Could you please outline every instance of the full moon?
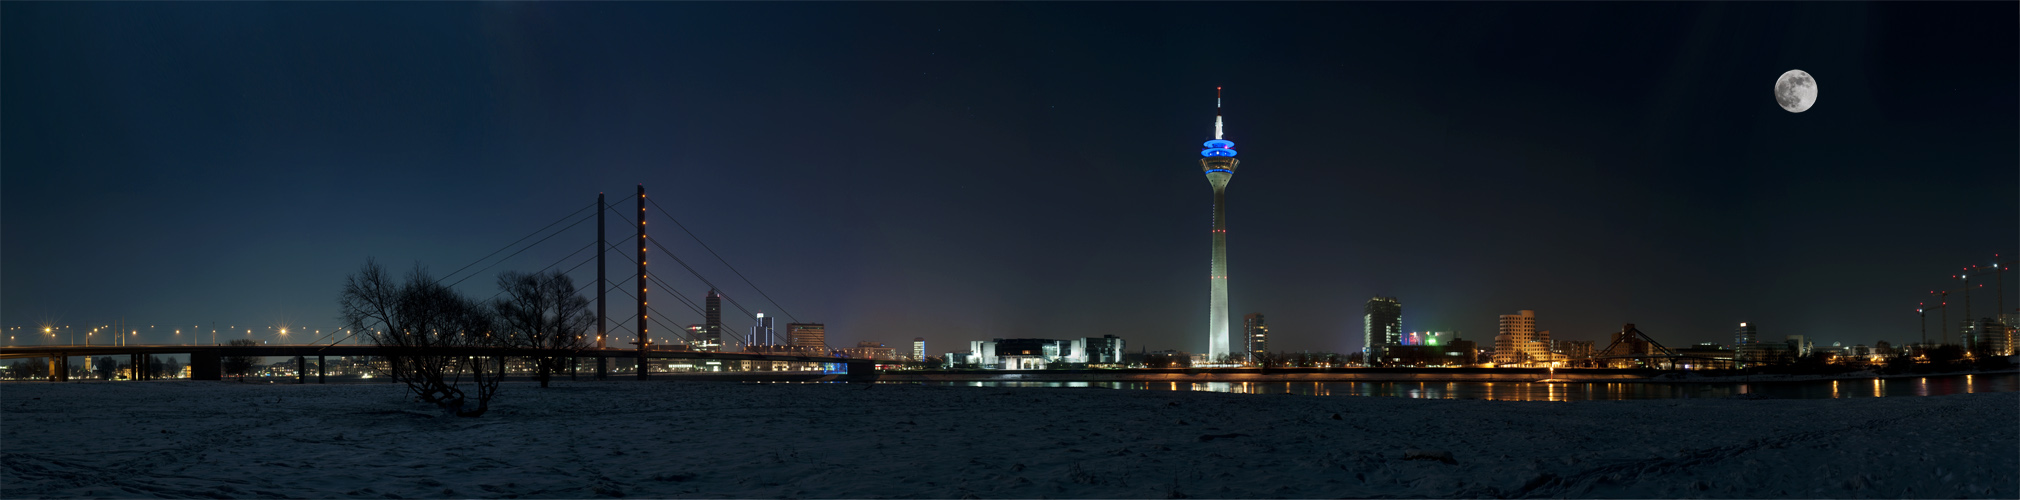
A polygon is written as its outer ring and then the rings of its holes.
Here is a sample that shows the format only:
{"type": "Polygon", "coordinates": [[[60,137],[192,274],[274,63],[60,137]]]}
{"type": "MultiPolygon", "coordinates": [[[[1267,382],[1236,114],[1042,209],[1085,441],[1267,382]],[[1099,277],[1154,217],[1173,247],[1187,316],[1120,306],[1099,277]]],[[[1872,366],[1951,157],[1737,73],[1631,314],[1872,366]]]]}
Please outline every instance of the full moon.
{"type": "Polygon", "coordinates": [[[1790,70],[1781,75],[1774,87],[1774,95],[1777,102],[1783,109],[1793,113],[1801,113],[1811,108],[1817,100],[1818,92],[1818,87],[1815,80],[1807,73],[1801,70],[1790,70]]]}

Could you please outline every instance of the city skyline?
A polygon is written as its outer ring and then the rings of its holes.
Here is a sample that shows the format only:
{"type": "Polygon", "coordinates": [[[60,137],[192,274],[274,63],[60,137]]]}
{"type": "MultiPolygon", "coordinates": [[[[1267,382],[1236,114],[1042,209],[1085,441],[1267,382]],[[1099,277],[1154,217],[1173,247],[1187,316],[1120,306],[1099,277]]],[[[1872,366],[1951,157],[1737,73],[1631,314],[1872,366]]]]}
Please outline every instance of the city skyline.
{"type": "MultiPolygon", "coordinates": [[[[1280,6],[817,5],[784,15],[740,5],[400,6],[400,20],[340,6],[181,5],[113,9],[24,3],[7,20],[5,126],[22,134],[5,149],[3,325],[97,325],[123,316],[167,338],[170,325],[332,326],[338,283],[367,257],[451,271],[602,192],[621,197],[637,183],[802,321],[828,324],[832,347],[924,337],[953,346],[972,339],[1120,335],[1136,346],[1201,352],[1195,260],[1201,201],[1178,145],[1198,143],[1205,87],[1229,87],[1245,142],[1266,151],[1269,168],[1244,175],[1228,307],[1271,314],[1272,348],[1348,352],[1361,348],[1361,304],[1377,294],[1410,302],[1400,331],[1451,331],[1484,344],[1506,311],[1537,310],[1555,339],[1601,340],[1627,322],[1668,343],[1730,342],[1737,321],[1760,324],[1764,340],[1802,334],[1820,343],[1910,342],[1918,333],[1914,307],[1961,268],[2015,254],[2014,49],[1972,37],[2010,31],[2004,5],[1508,5],[1454,18],[1441,5],[1322,5],[1302,15],[1280,6]],[[1802,114],[1783,112],[1767,92],[1776,75],[1799,67],[1826,88],[1802,114]],[[1577,27],[1577,37],[1504,37],[1506,22],[1598,14],[1621,23],[1577,27]],[[668,33],[638,18],[706,16],[775,28],[668,33]],[[470,19],[518,28],[555,22],[557,35],[487,33],[470,19]],[[883,34],[855,33],[852,20],[896,19],[883,34]],[[1027,175],[1032,164],[1072,172],[1074,183],[1027,175]],[[164,40],[156,45],[88,43],[115,34],[164,40]],[[1174,35],[1209,27],[1230,35],[1214,42],[1174,35]],[[1128,58],[1147,49],[1138,40],[1157,40],[1167,58],[1128,58]],[[812,80],[786,94],[767,82],[812,80]],[[713,71],[720,79],[682,79],[688,70],[713,71]],[[841,40],[833,49],[803,46],[811,39],[841,40]],[[1424,60],[1472,61],[1425,69],[1424,60]]],[[[682,253],[703,253],[666,221],[654,218],[654,238],[682,253]]],[[[529,271],[568,252],[541,248],[498,268],[529,271]]],[[[675,294],[699,299],[709,288],[674,276],[675,294]]],[[[489,296],[490,274],[459,286],[489,296]]],[[[722,328],[749,332],[749,318],[724,318],[722,328]]],[[[1980,293],[1973,312],[1986,317],[1994,294],[1980,293]]],[[[1965,319],[1954,304],[1944,332],[1965,319]]],[[[757,295],[725,282],[733,299],[757,295]]]]}

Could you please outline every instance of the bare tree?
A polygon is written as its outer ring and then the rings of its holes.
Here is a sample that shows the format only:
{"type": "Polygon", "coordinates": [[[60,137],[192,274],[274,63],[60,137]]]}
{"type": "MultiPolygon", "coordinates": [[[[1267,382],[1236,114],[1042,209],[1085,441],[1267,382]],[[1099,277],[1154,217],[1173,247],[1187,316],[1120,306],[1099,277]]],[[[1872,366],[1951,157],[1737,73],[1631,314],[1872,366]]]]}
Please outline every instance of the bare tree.
{"type": "Polygon", "coordinates": [[[566,366],[563,357],[553,355],[553,351],[584,349],[586,345],[584,335],[593,320],[588,313],[588,300],[577,294],[575,285],[569,276],[557,271],[547,274],[502,273],[498,279],[498,285],[505,296],[494,301],[492,308],[506,334],[507,343],[512,346],[548,351],[534,357],[535,377],[543,388],[548,387],[553,374],[566,366]]]}
{"type": "Polygon", "coordinates": [[[112,380],[118,372],[119,364],[115,358],[109,357],[101,357],[95,364],[95,369],[102,380],[112,380]]]}
{"type": "Polygon", "coordinates": [[[405,284],[396,284],[383,268],[370,258],[358,273],[348,276],[339,302],[342,321],[349,329],[369,333],[376,345],[383,348],[388,376],[403,383],[421,400],[458,416],[475,417],[486,412],[504,374],[503,356],[476,356],[448,352],[454,348],[500,347],[505,339],[493,336],[493,319],[484,306],[438,283],[420,265],[408,273],[405,284]],[[463,379],[467,374],[475,398],[464,390],[463,379]]]}
{"type": "MultiPolygon", "coordinates": [[[[243,382],[244,376],[254,368],[260,361],[260,357],[250,356],[224,356],[220,361],[221,367],[226,373],[235,375],[239,381],[243,382]]],[[[258,341],[251,339],[235,339],[229,341],[227,345],[237,347],[258,345],[258,341]]]]}

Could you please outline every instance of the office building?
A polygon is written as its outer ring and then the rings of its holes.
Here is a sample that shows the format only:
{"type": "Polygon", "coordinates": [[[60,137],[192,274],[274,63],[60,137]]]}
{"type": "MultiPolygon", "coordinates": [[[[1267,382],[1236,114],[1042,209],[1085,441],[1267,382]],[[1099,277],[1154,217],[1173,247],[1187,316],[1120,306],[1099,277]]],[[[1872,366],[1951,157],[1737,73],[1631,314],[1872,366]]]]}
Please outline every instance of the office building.
{"type": "Polygon", "coordinates": [[[763,346],[778,345],[778,342],[774,335],[773,322],[773,318],[766,316],[761,310],[755,314],[755,321],[752,327],[749,342],[750,345],[763,346]]]}
{"type": "Polygon", "coordinates": [[[1981,318],[1977,323],[1974,334],[1966,345],[1972,352],[1987,356],[2011,356],[2014,352],[2013,342],[2015,336],[2014,327],[1998,319],[1992,318],[1981,318]]]}
{"type": "Polygon", "coordinates": [[[925,342],[923,337],[917,337],[912,343],[912,355],[913,361],[922,361],[926,359],[925,350],[925,342]]]}
{"type": "Polygon", "coordinates": [[[705,325],[702,333],[703,351],[718,351],[722,345],[721,296],[717,290],[711,289],[705,297],[704,312],[705,325]]]}
{"type": "Polygon", "coordinates": [[[1200,163],[1213,191],[1210,275],[1210,302],[1208,336],[1208,359],[1219,360],[1231,355],[1229,329],[1228,271],[1226,249],[1227,226],[1225,212],[1225,188],[1239,164],[1234,143],[1223,138],[1224,131],[1217,88],[1215,130],[1215,139],[1204,143],[1200,163]]]}
{"type": "Polygon", "coordinates": [[[1244,347],[1243,352],[1235,361],[1239,362],[1254,363],[1267,355],[1267,337],[1268,329],[1265,323],[1264,315],[1260,313],[1252,313],[1244,316],[1244,347]]]}
{"type": "Polygon", "coordinates": [[[786,327],[788,339],[792,346],[817,348],[826,346],[824,323],[788,323],[786,327]]]}
{"type": "Polygon", "coordinates": [[[1536,330],[1536,318],[1532,310],[1521,310],[1516,314],[1499,316],[1499,333],[1495,338],[1495,352],[1494,363],[1498,365],[1543,366],[1556,360],[1550,351],[1549,332],[1536,330]]]}
{"type": "Polygon", "coordinates": [[[1741,322],[1735,332],[1735,340],[1733,349],[1736,360],[1744,362],[1758,359],[1763,352],[1761,345],[1758,339],[1757,327],[1746,322],[1741,322]]]}
{"type": "Polygon", "coordinates": [[[1584,340],[1556,340],[1553,344],[1553,351],[1570,366],[1589,367],[1594,356],[1594,341],[1584,340]]]}
{"type": "Polygon", "coordinates": [[[1124,340],[1114,335],[1105,335],[1099,338],[1082,338],[1087,356],[1086,363],[1093,364],[1118,364],[1123,362],[1122,358],[1125,351],[1124,340]]]}
{"type": "Polygon", "coordinates": [[[1401,344],[1401,330],[1400,325],[1401,307],[1397,298],[1377,296],[1369,300],[1364,306],[1364,352],[1367,359],[1371,360],[1371,364],[1377,364],[1387,347],[1401,344]]]}

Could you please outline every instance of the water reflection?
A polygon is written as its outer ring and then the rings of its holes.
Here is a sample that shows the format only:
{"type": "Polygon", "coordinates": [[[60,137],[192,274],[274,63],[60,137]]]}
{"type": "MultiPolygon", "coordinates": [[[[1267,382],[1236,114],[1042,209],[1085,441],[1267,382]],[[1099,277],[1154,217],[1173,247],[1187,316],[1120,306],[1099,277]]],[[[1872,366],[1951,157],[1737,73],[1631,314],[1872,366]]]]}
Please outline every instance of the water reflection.
{"type": "Polygon", "coordinates": [[[1657,399],[1722,398],[1745,395],[1781,399],[1810,399],[1964,394],[1980,392],[2009,392],[2020,390],[2020,374],[1995,374],[1982,377],[1971,375],[1888,380],[1861,379],[1803,382],[1758,383],[1701,383],[1679,384],[1628,382],[1513,383],[1507,382],[1248,382],[1071,382],[999,381],[930,382],[926,384],[984,387],[1060,387],[1268,394],[1381,396],[1429,399],[1481,399],[1523,401],[1561,401],[1657,399]],[[1858,384],[1870,384],[1871,391],[1857,390],[1858,384]]]}

